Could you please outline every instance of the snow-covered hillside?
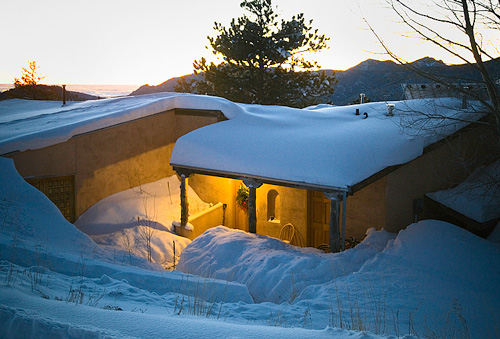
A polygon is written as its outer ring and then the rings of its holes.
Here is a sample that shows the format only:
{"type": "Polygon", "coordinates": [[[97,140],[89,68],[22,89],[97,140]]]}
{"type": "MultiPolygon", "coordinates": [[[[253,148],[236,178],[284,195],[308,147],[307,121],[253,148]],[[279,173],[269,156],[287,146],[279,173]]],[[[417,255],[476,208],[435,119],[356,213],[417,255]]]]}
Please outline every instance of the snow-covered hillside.
{"type": "Polygon", "coordinates": [[[121,260],[130,253],[100,246],[62,217],[57,209],[45,196],[29,185],[16,173],[11,160],[0,158],[0,337],[17,338],[158,338],[162,337],[219,338],[385,338],[448,337],[494,338],[499,336],[500,302],[500,246],[444,222],[424,221],[410,226],[398,235],[372,230],[364,242],[354,248],[338,254],[325,254],[312,249],[300,249],[271,238],[218,227],[210,230],[187,246],[181,257],[181,270],[201,275],[172,272],[134,256],[129,260],[121,260]]]}

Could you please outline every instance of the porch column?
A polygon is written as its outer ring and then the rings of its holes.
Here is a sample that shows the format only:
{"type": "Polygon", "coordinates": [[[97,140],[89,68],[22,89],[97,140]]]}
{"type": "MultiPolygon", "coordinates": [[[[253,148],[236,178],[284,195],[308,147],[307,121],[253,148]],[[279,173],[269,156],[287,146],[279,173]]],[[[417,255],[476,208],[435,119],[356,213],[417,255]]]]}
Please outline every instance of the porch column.
{"type": "Polygon", "coordinates": [[[344,191],[343,194],[342,199],[343,204],[342,209],[342,241],[341,248],[343,252],[345,249],[345,239],[346,223],[347,203],[347,192],[344,191]]]}
{"type": "Polygon", "coordinates": [[[180,192],[181,212],[181,227],[185,227],[188,222],[189,208],[187,193],[187,175],[183,173],[179,175],[181,176],[180,192]]]}
{"type": "Polygon", "coordinates": [[[329,232],[329,242],[330,252],[335,253],[340,251],[340,241],[339,218],[339,202],[340,198],[338,193],[332,193],[328,192],[330,193],[325,193],[326,198],[330,200],[330,209],[329,232]]]}
{"type": "Polygon", "coordinates": [[[249,233],[256,233],[256,224],[257,220],[256,215],[256,189],[263,184],[253,179],[244,179],[243,181],[245,185],[249,188],[248,207],[249,233]]]}

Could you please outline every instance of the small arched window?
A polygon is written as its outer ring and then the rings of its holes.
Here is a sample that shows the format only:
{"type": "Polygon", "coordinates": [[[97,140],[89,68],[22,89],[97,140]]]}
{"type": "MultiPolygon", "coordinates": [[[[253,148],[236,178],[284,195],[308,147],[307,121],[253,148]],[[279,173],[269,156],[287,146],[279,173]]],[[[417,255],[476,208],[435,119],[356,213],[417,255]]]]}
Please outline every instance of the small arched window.
{"type": "Polygon", "coordinates": [[[280,220],[280,200],[279,193],[275,190],[271,190],[268,192],[267,199],[267,217],[268,221],[277,222],[281,221],[280,220]]]}

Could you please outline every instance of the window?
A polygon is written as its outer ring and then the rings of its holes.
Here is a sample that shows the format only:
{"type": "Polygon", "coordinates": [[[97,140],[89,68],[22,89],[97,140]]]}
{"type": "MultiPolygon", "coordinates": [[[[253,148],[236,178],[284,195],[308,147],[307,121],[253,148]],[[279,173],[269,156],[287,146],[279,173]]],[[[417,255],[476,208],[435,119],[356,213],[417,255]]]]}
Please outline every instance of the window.
{"type": "Polygon", "coordinates": [[[271,190],[268,192],[267,199],[267,220],[271,222],[279,222],[280,220],[280,200],[279,193],[275,190],[271,190]]]}
{"type": "Polygon", "coordinates": [[[75,222],[75,201],[74,180],[74,176],[64,176],[62,177],[34,178],[25,179],[27,182],[38,189],[43,193],[58,207],[65,218],[70,222],[75,222]]]}

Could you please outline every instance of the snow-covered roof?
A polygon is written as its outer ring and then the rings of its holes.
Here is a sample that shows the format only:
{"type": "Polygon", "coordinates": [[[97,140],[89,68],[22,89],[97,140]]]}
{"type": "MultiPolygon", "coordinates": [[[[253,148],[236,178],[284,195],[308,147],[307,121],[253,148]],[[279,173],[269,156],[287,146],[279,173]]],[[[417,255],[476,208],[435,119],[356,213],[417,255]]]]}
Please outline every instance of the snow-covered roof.
{"type": "Polygon", "coordinates": [[[239,109],[238,105],[222,98],[178,93],[159,93],[157,94],[99,100],[93,100],[82,102],[69,102],[64,106],[58,101],[41,101],[16,99],[0,101],[0,155],[18,151],[41,148],[63,142],[76,135],[97,130],[176,108],[214,110],[218,110],[229,116],[239,109]]]}
{"type": "Polygon", "coordinates": [[[321,105],[304,109],[296,109],[278,106],[240,105],[242,110],[228,120],[198,129],[179,138],[174,147],[170,163],[177,169],[185,169],[208,174],[221,174],[229,177],[256,178],[269,183],[291,182],[303,187],[347,191],[352,186],[390,166],[407,163],[421,155],[425,147],[453,133],[466,124],[443,119],[425,121],[426,128],[422,128],[422,120],[412,112],[416,111],[434,115],[457,116],[463,117],[468,113],[461,109],[461,101],[453,98],[425,99],[385,103],[381,102],[339,107],[327,105],[321,105]],[[387,104],[394,105],[394,116],[388,116],[387,104]]]}
{"type": "Polygon", "coordinates": [[[427,194],[428,197],[461,214],[480,223],[486,222],[500,218],[500,188],[498,183],[500,182],[500,160],[488,166],[478,168],[463,182],[456,186],[447,190],[443,190],[427,194]]]}
{"type": "Polygon", "coordinates": [[[0,101],[0,155],[14,152],[41,148],[63,142],[74,136],[138,119],[176,108],[212,110],[221,111],[229,120],[204,127],[181,137],[175,145],[171,160],[173,166],[209,171],[209,173],[231,173],[243,177],[270,179],[274,182],[292,182],[313,187],[344,190],[387,167],[405,163],[421,155],[425,147],[463,127],[463,123],[445,123],[441,120],[434,120],[430,130],[421,130],[418,120],[408,124],[409,111],[417,110],[428,114],[463,115],[460,99],[427,99],[393,102],[395,116],[387,116],[387,103],[375,103],[338,107],[323,105],[302,109],[274,106],[237,104],[221,98],[199,95],[175,93],[158,93],[149,95],[77,102],[71,102],[63,107],[60,102],[50,101],[8,100],[0,101]],[[361,113],[355,116],[356,108],[361,113]],[[411,125],[403,129],[403,125],[411,125]]]}

